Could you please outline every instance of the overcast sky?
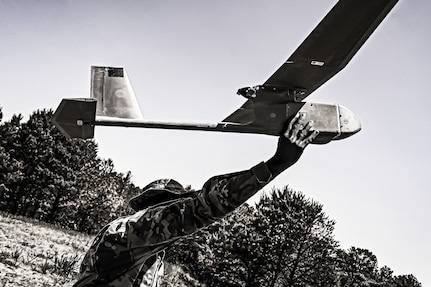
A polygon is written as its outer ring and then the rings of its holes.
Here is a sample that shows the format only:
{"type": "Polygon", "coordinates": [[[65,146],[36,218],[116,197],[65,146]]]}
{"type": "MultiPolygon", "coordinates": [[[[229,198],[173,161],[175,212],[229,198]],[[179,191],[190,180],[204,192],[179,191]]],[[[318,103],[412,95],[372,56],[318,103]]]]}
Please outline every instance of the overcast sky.
{"type": "MultiPolygon", "coordinates": [[[[219,122],[246,101],[236,94],[237,88],[261,84],[284,62],[337,1],[331,0],[299,0],[259,1],[255,0],[217,1],[60,1],[0,0],[0,80],[0,101],[6,121],[14,114],[21,113],[26,117],[36,109],[57,107],[62,98],[90,96],[90,65],[117,66],[126,68],[145,117],[150,119],[219,122]]],[[[370,250],[378,257],[380,267],[387,265],[397,274],[414,274],[424,286],[431,286],[430,262],[431,254],[430,164],[429,135],[431,131],[429,116],[431,90],[431,29],[431,2],[427,0],[400,1],[345,69],[307,98],[308,101],[342,104],[352,110],[362,122],[363,130],[349,139],[322,145],[308,147],[301,160],[271,183],[265,190],[288,185],[322,204],[327,215],[336,221],[335,237],[343,248],[354,246],[370,250]]],[[[246,169],[271,157],[275,150],[277,138],[270,136],[184,131],[97,127],[95,136],[102,158],[113,158],[117,171],[124,172],[131,170],[135,184],[142,186],[155,179],[169,177],[198,189],[212,175],[246,169]]]]}

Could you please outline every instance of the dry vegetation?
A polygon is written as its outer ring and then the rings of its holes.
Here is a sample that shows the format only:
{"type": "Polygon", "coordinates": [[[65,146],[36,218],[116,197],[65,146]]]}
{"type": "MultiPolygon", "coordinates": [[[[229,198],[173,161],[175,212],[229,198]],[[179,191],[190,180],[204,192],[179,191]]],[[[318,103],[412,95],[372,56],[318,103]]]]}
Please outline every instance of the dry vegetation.
{"type": "MultiPolygon", "coordinates": [[[[66,230],[44,223],[23,217],[18,217],[0,212],[0,287],[55,287],[60,286],[71,287],[77,278],[80,263],[93,237],[76,232],[66,230]]],[[[168,274],[164,276],[163,286],[167,287],[204,286],[191,277],[179,266],[167,264],[165,270],[168,274]]]]}
{"type": "Polygon", "coordinates": [[[72,286],[73,282],[77,275],[79,264],[92,237],[78,233],[56,228],[50,225],[27,219],[4,214],[0,214],[0,287],[55,286],[72,286]]]}

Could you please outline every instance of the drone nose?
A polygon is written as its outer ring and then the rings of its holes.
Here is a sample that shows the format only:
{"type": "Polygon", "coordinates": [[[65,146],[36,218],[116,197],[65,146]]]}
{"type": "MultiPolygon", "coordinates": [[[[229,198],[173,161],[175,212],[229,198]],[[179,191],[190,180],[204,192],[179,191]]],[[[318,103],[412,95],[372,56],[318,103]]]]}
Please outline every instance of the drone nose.
{"type": "Polygon", "coordinates": [[[361,126],[360,122],[353,112],[346,108],[346,107],[339,105],[339,120],[341,135],[337,138],[342,139],[348,137],[360,131],[361,130],[361,126]]]}
{"type": "MultiPolygon", "coordinates": [[[[314,123],[314,128],[319,131],[319,134],[313,142],[317,144],[324,144],[334,140],[338,140],[346,138],[360,131],[361,129],[361,125],[358,119],[349,109],[337,104],[327,104],[306,102],[308,103],[299,103],[302,105],[299,112],[307,114],[307,120],[312,120],[314,123]]],[[[292,103],[288,106],[293,110],[296,103],[292,103]]]]}

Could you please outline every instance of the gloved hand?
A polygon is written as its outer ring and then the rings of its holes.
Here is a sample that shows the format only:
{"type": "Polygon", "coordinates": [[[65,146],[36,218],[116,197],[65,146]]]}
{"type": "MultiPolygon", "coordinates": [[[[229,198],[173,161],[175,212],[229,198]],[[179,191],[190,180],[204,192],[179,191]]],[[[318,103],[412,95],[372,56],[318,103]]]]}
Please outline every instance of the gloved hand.
{"type": "Polygon", "coordinates": [[[316,138],[319,132],[313,128],[313,122],[309,121],[307,122],[303,113],[298,113],[290,122],[284,134],[280,136],[277,149],[275,155],[269,160],[266,163],[271,172],[274,177],[298,161],[303,152],[304,148],[316,138]]]}

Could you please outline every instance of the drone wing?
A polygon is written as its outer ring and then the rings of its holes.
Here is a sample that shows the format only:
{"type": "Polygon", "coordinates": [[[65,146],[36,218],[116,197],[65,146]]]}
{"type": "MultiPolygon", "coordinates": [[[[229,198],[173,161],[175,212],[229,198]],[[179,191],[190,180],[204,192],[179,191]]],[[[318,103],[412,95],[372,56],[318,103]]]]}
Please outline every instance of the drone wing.
{"type": "Polygon", "coordinates": [[[302,89],[304,91],[301,95],[297,97],[298,101],[302,100],[337,73],[344,68],[397,2],[399,0],[340,0],[331,10],[291,56],[264,84],[270,86],[282,86],[302,89]]]}
{"type": "Polygon", "coordinates": [[[262,85],[250,88],[239,89],[238,93],[248,99],[242,106],[226,118],[222,122],[240,125],[244,129],[254,133],[279,134],[283,129],[286,122],[298,112],[302,112],[309,115],[314,120],[320,122],[319,130],[327,132],[327,136],[319,142],[326,142],[330,139],[343,138],[352,135],[360,130],[360,123],[349,110],[339,105],[305,104],[302,100],[337,73],[344,68],[397,2],[399,0],[339,0],[331,10],[284,64],[262,85]]]}

